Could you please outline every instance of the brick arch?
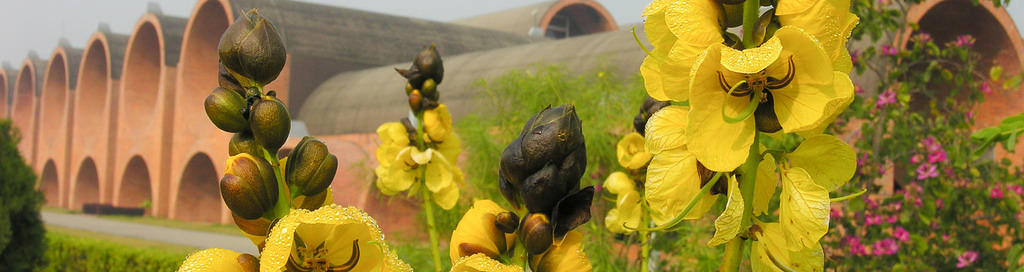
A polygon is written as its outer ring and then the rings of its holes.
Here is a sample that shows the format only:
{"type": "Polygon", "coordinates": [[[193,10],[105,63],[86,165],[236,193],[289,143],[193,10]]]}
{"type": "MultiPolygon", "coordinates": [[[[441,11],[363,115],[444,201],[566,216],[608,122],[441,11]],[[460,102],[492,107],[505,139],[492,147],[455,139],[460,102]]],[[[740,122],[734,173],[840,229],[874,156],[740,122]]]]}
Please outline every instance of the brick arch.
{"type": "Polygon", "coordinates": [[[71,186],[69,203],[71,208],[76,210],[81,209],[83,204],[90,203],[99,203],[101,198],[100,195],[100,172],[95,161],[91,158],[86,158],[80,163],[71,186]]]}
{"type": "Polygon", "coordinates": [[[35,122],[37,81],[36,78],[36,63],[34,59],[29,58],[24,60],[18,74],[15,84],[11,106],[11,118],[15,127],[17,127],[21,137],[18,148],[22,155],[30,165],[34,165],[33,156],[34,134],[33,136],[35,122]]]}
{"type": "MultiPolygon", "coordinates": [[[[148,195],[153,207],[146,212],[155,215],[166,216],[168,182],[166,176],[167,169],[165,156],[169,156],[170,145],[163,143],[171,129],[166,129],[168,115],[166,93],[173,88],[173,67],[169,66],[167,58],[176,56],[169,56],[168,46],[175,48],[180,40],[170,41],[182,33],[165,33],[164,23],[161,18],[184,21],[184,19],[163,17],[148,12],[139,19],[127,41],[119,87],[119,95],[116,102],[118,110],[116,118],[118,125],[115,132],[117,144],[113,168],[115,187],[125,184],[131,161],[137,156],[147,165],[148,184],[154,191],[148,195]]],[[[114,197],[118,199],[124,189],[115,188],[114,197]]],[[[127,203],[116,201],[125,205],[135,205],[139,203],[127,203]]],[[[178,22],[165,22],[173,24],[178,22]]]]}
{"type": "MultiPolygon", "coordinates": [[[[109,138],[111,127],[110,117],[113,80],[111,76],[112,65],[111,58],[111,52],[106,35],[102,32],[96,32],[91,37],[84,50],[78,72],[77,87],[74,94],[70,145],[71,149],[70,162],[80,161],[90,157],[98,168],[100,201],[109,202],[111,185],[108,173],[108,162],[111,154],[108,153],[109,138]]],[[[81,172],[79,168],[73,166],[70,170],[74,173],[81,172]]]]}
{"type": "Polygon", "coordinates": [[[218,181],[219,173],[211,157],[203,153],[197,153],[190,158],[181,172],[180,177],[174,189],[170,211],[170,217],[177,220],[208,222],[221,222],[225,220],[223,204],[220,195],[218,181]]]}
{"type": "MultiPolygon", "coordinates": [[[[38,132],[35,141],[38,141],[35,152],[40,161],[54,161],[61,176],[68,176],[69,167],[68,160],[68,143],[69,139],[68,133],[71,120],[70,109],[71,91],[74,87],[76,73],[81,51],[61,45],[55,49],[45,69],[37,105],[39,114],[37,128],[38,132]]],[[[66,206],[65,197],[52,200],[51,205],[66,206]]],[[[63,197],[68,185],[65,181],[58,184],[63,197]]],[[[36,170],[41,172],[40,165],[36,165],[36,170]]]]}
{"type": "MultiPolygon", "coordinates": [[[[116,206],[137,207],[143,202],[148,200],[152,205],[154,192],[152,184],[152,179],[151,172],[146,162],[141,156],[135,156],[131,157],[120,176],[119,183],[115,184],[114,202],[116,206]]],[[[151,213],[152,209],[148,209],[146,213],[151,213]]]]}
{"type": "Polygon", "coordinates": [[[549,33],[549,26],[560,23],[555,16],[563,16],[569,20],[570,24],[574,26],[572,30],[578,30],[578,33],[570,31],[570,36],[576,36],[618,30],[618,26],[610,13],[600,4],[592,0],[563,0],[555,3],[549,8],[540,21],[539,28],[544,31],[546,37],[549,33]]]}
{"type": "Polygon", "coordinates": [[[9,94],[8,85],[9,81],[8,80],[7,70],[1,67],[0,68],[0,118],[9,118],[9,109],[8,102],[9,104],[8,95],[9,94]]]}
{"type": "MultiPolygon", "coordinates": [[[[997,65],[1004,67],[1004,75],[1014,75],[1020,73],[1024,64],[1024,43],[1015,24],[1004,8],[997,8],[988,1],[980,1],[977,5],[968,0],[929,0],[908,10],[908,21],[919,25],[919,32],[929,33],[939,45],[955,40],[958,36],[968,34],[973,36],[976,40],[972,50],[980,54],[979,72],[986,74],[990,67],[997,65]]],[[[1012,114],[1020,112],[1024,103],[1024,94],[1017,90],[998,90],[986,97],[985,101],[974,108],[976,119],[975,128],[982,128],[999,124],[1002,119],[1012,114]]],[[[1021,165],[1021,159],[1004,152],[1001,148],[996,148],[996,156],[1009,158],[1017,165],[1021,165]]],[[[907,38],[913,33],[904,33],[903,46],[907,45],[907,38]]],[[[1024,150],[1024,144],[1018,143],[1015,150],[1024,150]]]]}
{"type": "Polygon", "coordinates": [[[43,192],[44,197],[46,200],[46,205],[51,206],[61,206],[60,203],[62,200],[63,193],[60,189],[61,180],[58,171],[57,164],[52,160],[48,160],[45,164],[40,173],[39,190],[43,192]]]}

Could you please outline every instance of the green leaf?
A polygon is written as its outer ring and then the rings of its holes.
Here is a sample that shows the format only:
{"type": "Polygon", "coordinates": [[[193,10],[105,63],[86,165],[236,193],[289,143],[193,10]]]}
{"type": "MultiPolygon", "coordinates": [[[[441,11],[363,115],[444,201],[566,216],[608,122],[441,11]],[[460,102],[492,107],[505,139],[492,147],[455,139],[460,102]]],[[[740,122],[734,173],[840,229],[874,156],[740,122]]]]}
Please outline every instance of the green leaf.
{"type": "MultiPolygon", "coordinates": [[[[1003,69],[1001,66],[997,65],[991,68],[989,72],[990,80],[995,81],[999,81],[1002,75],[1003,69]]],[[[998,3],[998,0],[994,2],[998,3]]]]}

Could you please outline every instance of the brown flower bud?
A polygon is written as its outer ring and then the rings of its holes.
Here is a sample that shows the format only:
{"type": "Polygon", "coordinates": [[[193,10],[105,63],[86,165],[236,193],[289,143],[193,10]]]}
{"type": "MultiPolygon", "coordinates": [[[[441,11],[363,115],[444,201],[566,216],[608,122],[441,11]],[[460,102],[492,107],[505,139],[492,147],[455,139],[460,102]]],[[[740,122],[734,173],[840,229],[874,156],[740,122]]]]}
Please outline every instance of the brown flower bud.
{"type": "Polygon", "coordinates": [[[413,89],[423,90],[426,97],[437,101],[436,85],[442,82],[444,71],[442,60],[434,44],[430,46],[420,51],[409,69],[395,69],[399,74],[406,78],[413,89]],[[429,93],[425,90],[424,82],[429,79],[435,81],[431,84],[435,85],[429,93]]]}
{"type": "Polygon", "coordinates": [[[245,99],[235,91],[227,90],[219,87],[214,89],[204,102],[204,107],[208,117],[215,126],[224,131],[234,133],[241,132],[247,130],[249,126],[249,122],[243,114],[244,109],[248,106],[245,99]]]}
{"type": "Polygon", "coordinates": [[[497,228],[501,231],[505,233],[513,233],[518,227],[519,223],[519,219],[518,215],[512,212],[504,212],[497,215],[494,223],[497,228]]]}
{"type": "Polygon", "coordinates": [[[301,194],[307,196],[313,196],[325,190],[332,182],[338,167],[338,162],[336,157],[330,153],[326,145],[322,142],[312,137],[305,136],[289,154],[285,172],[286,181],[301,194]]]}
{"type": "Polygon", "coordinates": [[[525,203],[529,211],[546,213],[551,212],[557,202],[566,195],[579,189],[579,181],[586,168],[586,150],[581,129],[581,122],[576,115],[574,106],[568,105],[543,110],[528,121],[521,133],[503,152],[500,164],[500,187],[504,196],[515,206],[520,200],[525,203]]]}
{"type": "Polygon", "coordinates": [[[552,226],[546,215],[541,213],[530,213],[524,220],[521,226],[520,233],[527,252],[534,255],[541,254],[549,248],[553,242],[553,233],[552,226]]]}
{"type": "Polygon", "coordinates": [[[260,145],[256,141],[251,131],[243,131],[243,132],[234,134],[229,143],[229,156],[234,156],[239,154],[246,153],[258,157],[263,157],[263,151],[260,145]]]}
{"type": "Polygon", "coordinates": [[[220,190],[225,203],[233,213],[244,219],[257,219],[276,204],[278,189],[272,166],[264,160],[249,154],[244,153],[229,158],[227,162],[227,168],[223,177],[220,182],[220,190]]]}
{"type": "Polygon", "coordinates": [[[285,46],[275,26],[259,13],[255,8],[247,12],[230,25],[221,37],[218,47],[219,58],[226,68],[243,87],[250,87],[263,86],[277,78],[284,66],[287,58],[285,46]]]}
{"type": "Polygon", "coordinates": [[[287,109],[281,101],[274,97],[265,96],[253,105],[250,115],[250,126],[256,141],[267,150],[275,153],[284,144],[287,139],[290,128],[290,117],[287,109]]]}

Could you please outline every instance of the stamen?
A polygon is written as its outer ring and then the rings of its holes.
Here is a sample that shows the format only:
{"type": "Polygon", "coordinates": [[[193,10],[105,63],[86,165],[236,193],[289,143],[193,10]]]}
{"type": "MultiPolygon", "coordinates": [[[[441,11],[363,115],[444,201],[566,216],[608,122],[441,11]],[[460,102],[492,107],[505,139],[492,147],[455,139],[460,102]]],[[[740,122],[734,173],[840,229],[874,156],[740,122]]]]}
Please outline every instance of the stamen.
{"type": "Polygon", "coordinates": [[[337,271],[341,272],[353,270],[358,263],[360,256],[360,251],[358,243],[360,241],[357,239],[353,241],[352,248],[352,254],[347,262],[339,266],[331,267],[328,271],[337,271]]]}
{"type": "Polygon", "coordinates": [[[788,60],[788,66],[786,75],[783,79],[779,80],[773,78],[769,78],[768,82],[766,87],[770,89],[779,89],[784,87],[790,84],[793,80],[795,76],[795,66],[793,56],[790,56],[788,60]]]}

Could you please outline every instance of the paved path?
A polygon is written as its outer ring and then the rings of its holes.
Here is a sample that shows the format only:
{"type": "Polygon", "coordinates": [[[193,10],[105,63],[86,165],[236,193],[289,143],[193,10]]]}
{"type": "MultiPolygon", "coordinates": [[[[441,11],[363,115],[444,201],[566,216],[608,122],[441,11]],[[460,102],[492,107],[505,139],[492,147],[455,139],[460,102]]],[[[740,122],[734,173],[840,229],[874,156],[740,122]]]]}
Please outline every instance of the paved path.
{"type": "Polygon", "coordinates": [[[193,247],[202,249],[209,248],[223,248],[242,253],[258,254],[257,250],[250,240],[240,235],[231,235],[179,229],[98,218],[90,215],[70,214],[48,212],[42,211],[41,215],[45,224],[99,233],[167,243],[193,247]]]}

